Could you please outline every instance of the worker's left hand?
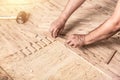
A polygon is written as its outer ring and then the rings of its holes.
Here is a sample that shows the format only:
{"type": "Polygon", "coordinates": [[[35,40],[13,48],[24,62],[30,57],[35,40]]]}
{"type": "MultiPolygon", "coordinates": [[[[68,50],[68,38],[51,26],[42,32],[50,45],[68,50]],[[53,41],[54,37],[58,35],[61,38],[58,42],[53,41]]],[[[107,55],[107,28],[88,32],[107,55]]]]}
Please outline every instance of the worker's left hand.
{"type": "Polygon", "coordinates": [[[73,35],[69,35],[67,39],[66,44],[67,44],[72,47],[77,48],[78,47],[82,47],[84,44],[85,39],[85,35],[83,34],[71,34],[73,35]]]}

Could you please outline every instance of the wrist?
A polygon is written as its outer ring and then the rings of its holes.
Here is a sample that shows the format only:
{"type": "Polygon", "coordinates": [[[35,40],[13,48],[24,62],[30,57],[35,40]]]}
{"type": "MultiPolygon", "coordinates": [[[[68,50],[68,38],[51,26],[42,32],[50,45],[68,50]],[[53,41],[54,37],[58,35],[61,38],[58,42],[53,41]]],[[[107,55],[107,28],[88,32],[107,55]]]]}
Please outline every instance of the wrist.
{"type": "Polygon", "coordinates": [[[85,34],[87,35],[84,35],[84,45],[86,45],[90,44],[90,42],[89,37],[88,39],[89,34],[85,34]]]}
{"type": "Polygon", "coordinates": [[[69,17],[64,13],[63,12],[61,16],[60,14],[59,20],[60,19],[65,22],[67,21],[69,17]]]}
{"type": "Polygon", "coordinates": [[[85,36],[87,35],[83,34],[79,34],[81,35],[77,34],[79,35],[79,42],[80,46],[82,46],[86,45],[85,42],[85,36]]]}

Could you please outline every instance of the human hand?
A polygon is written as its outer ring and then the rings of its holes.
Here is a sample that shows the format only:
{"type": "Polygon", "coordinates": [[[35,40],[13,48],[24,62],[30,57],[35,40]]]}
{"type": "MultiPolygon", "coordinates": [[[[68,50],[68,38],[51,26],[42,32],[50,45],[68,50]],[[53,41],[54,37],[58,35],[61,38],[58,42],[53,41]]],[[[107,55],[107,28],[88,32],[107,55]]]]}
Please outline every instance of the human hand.
{"type": "Polygon", "coordinates": [[[85,42],[85,35],[83,34],[71,34],[73,35],[69,35],[66,41],[66,45],[67,44],[70,46],[75,47],[73,48],[81,47],[86,44],[84,44],[85,42]]]}
{"type": "Polygon", "coordinates": [[[49,30],[51,34],[52,37],[55,38],[61,33],[64,28],[65,24],[65,21],[60,19],[58,19],[54,21],[51,25],[51,26],[49,30]]]}

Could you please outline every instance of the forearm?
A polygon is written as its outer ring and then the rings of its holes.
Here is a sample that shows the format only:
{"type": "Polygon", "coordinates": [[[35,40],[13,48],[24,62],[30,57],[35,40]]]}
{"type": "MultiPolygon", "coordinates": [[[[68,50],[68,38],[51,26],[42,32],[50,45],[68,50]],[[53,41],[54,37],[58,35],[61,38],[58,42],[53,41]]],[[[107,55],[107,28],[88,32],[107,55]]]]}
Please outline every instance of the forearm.
{"type": "Polygon", "coordinates": [[[120,0],[119,0],[117,4],[116,8],[113,14],[110,19],[109,18],[106,22],[105,20],[105,23],[104,23],[94,30],[90,32],[90,33],[85,36],[85,40],[86,44],[85,42],[86,45],[89,44],[102,40],[107,38],[113,35],[120,30],[120,0]]]}
{"type": "Polygon", "coordinates": [[[118,24],[111,23],[113,22],[111,20],[107,20],[107,21],[94,30],[89,33],[85,36],[85,43],[86,45],[89,44],[102,40],[108,38],[113,35],[117,32],[118,32],[119,28],[120,25],[118,24]]]}
{"type": "Polygon", "coordinates": [[[69,0],[65,8],[62,13],[61,12],[60,18],[64,19],[66,22],[70,16],[71,16],[74,11],[82,5],[82,2],[83,4],[85,0],[69,0]]]}

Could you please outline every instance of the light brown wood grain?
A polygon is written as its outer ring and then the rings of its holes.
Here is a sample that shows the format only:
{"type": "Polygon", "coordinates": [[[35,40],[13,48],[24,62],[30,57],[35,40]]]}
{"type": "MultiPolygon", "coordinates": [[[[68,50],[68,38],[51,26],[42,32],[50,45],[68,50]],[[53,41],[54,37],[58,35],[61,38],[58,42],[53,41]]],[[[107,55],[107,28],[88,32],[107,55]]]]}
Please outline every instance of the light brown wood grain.
{"type": "MultiPolygon", "coordinates": [[[[64,8],[66,3],[67,3],[67,0],[60,0],[62,1],[56,0],[26,0],[26,2],[20,3],[17,2],[13,3],[9,1],[11,0],[5,0],[7,1],[0,0],[0,16],[5,16],[16,15],[21,11],[25,11],[29,13],[30,13],[30,17],[27,23],[23,24],[17,24],[15,20],[0,20],[0,66],[5,69],[11,77],[15,80],[81,80],[109,80],[113,77],[113,80],[119,80],[120,78],[119,70],[120,64],[119,59],[120,45],[119,38],[118,40],[119,35],[117,34],[115,35],[111,38],[107,40],[100,42],[78,49],[74,49],[70,47],[65,47],[64,43],[65,39],[57,38],[55,41],[54,39],[50,37],[50,32],[49,34],[48,31],[49,28],[51,23],[59,16],[61,12],[64,8]],[[112,52],[117,49],[118,53],[114,56],[109,65],[105,63],[109,60],[110,56],[111,58],[112,52]],[[45,31],[46,32],[48,33],[46,36],[45,31]],[[48,40],[44,37],[46,37],[50,40],[48,40]],[[41,40],[42,38],[43,42],[41,40]]],[[[67,35],[71,34],[76,33],[80,34],[87,33],[97,27],[108,18],[112,15],[114,9],[116,4],[116,0],[87,0],[70,18],[66,24],[65,31],[64,29],[63,34],[67,34],[67,35]]]]}

